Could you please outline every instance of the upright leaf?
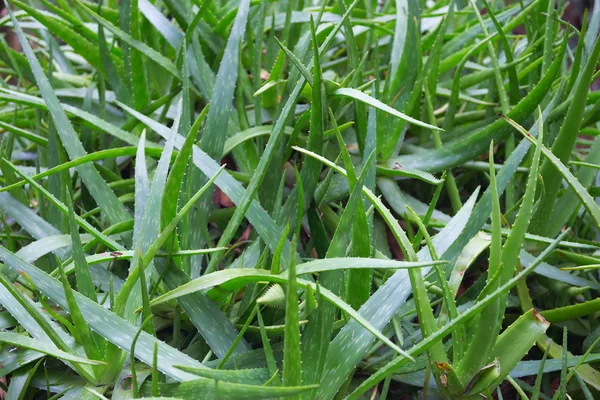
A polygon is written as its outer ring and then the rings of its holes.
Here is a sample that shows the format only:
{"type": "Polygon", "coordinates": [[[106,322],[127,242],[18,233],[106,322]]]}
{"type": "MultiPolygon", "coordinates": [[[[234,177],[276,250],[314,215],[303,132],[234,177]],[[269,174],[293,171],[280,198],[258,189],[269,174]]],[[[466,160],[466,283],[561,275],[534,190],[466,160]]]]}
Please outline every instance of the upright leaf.
{"type": "MultiPolygon", "coordinates": [[[[30,65],[41,93],[47,105],[64,147],[71,159],[85,156],[86,153],[63,109],[46,76],[22,30],[20,24],[9,7],[7,7],[24,52],[30,65]]],[[[83,165],[77,168],[86,186],[100,207],[105,213],[110,222],[114,224],[129,219],[129,214],[95,168],[90,165],[83,165]]]]}

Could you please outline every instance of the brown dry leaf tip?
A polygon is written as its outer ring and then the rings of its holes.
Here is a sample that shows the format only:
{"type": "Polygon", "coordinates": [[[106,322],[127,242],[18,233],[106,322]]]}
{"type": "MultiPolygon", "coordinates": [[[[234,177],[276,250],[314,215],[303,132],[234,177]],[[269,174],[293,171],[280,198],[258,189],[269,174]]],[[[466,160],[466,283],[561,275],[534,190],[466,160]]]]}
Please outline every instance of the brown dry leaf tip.
{"type": "Polygon", "coordinates": [[[358,147],[356,143],[353,143],[346,146],[346,147],[348,151],[354,151],[358,149],[358,147]]]}
{"type": "Polygon", "coordinates": [[[370,399],[370,400],[374,400],[377,396],[378,392],[377,387],[375,387],[372,392],[370,399]]]}
{"type": "Polygon", "coordinates": [[[252,232],[252,225],[249,225],[236,242],[236,244],[239,243],[249,240],[251,232],[252,232]]]}
{"type": "Polygon", "coordinates": [[[443,386],[446,387],[448,386],[447,377],[445,373],[440,376],[440,381],[443,386]]]}
{"type": "Polygon", "coordinates": [[[260,76],[261,79],[266,81],[267,80],[270,78],[270,73],[267,71],[263,69],[261,69],[260,76]]]}
{"type": "Polygon", "coordinates": [[[221,190],[217,187],[215,189],[213,197],[214,203],[216,203],[219,207],[224,208],[230,208],[235,206],[235,205],[231,199],[221,190]]]}
{"type": "Polygon", "coordinates": [[[549,325],[550,323],[546,320],[545,319],[541,314],[534,309],[532,309],[533,314],[534,318],[541,322],[549,325]]]}

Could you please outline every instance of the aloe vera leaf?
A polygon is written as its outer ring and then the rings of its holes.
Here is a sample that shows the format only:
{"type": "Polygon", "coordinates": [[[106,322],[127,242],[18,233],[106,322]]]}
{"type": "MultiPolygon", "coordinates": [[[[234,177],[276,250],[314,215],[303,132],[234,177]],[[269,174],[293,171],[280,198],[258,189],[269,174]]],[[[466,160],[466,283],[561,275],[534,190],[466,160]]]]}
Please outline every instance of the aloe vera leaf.
{"type": "MultiPolygon", "coordinates": [[[[301,353],[300,343],[298,294],[296,278],[296,264],[293,258],[288,271],[288,281],[286,291],[285,333],[284,340],[283,379],[283,386],[299,386],[302,382],[301,353]]],[[[292,242],[294,249],[298,239],[298,237],[296,233],[292,242]]],[[[300,399],[298,395],[293,398],[300,399]]]]}
{"type": "Polygon", "coordinates": [[[249,396],[253,398],[262,399],[296,397],[305,392],[311,390],[314,386],[277,386],[279,387],[233,383],[225,381],[208,379],[197,379],[192,381],[177,383],[164,383],[159,385],[160,398],[186,398],[194,396],[200,393],[210,398],[247,399],[249,396]]]}
{"type": "MultiPolygon", "coordinates": [[[[477,302],[467,310],[462,312],[458,317],[442,327],[433,335],[417,344],[410,350],[411,354],[417,355],[431,347],[435,341],[441,340],[445,336],[450,333],[455,326],[469,320],[478,314],[484,308],[492,302],[498,297],[517,284],[519,280],[531,273],[548,254],[556,247],[557,243],[565,237],[568,231],[565,231],[549,246],[537,257],[535,262],[521,271],[506,283],[477,302]]],[[[348,398],[355,399],[371,387],[376,384],[404,364],[407,361],[401,357],[397,357],[381,368],[375,373],[361,384],[348,398]]]]}
{"type": "MultiPolygon", "coordinates": [[[[85,151],[57,98],[20,26],[12,11],[9,11],[12,21],[24,51],[35,77],[41,92],[52,116],[53,120],[65,149],[71,158],[77,158],[85,155],[85,151]]],[[[85,165],[78,168],[83,180],[93,197],[106,214],[108,219],[113,223],[120,222],[129,218],[129,214],[119,201],[114,193],[107,185],[98,172],[91,166],[85,165]]]]}
{"type": "MultiPolygon", "coordinates": [[[[573,149],[581,124],[591,81],[594,72],[600,55],[600,40],[597,40],[586,64],[575,87],[573,98],[558,134],[552,145],[552,153],[563,164],[567,163],[573,149]]],[[[532,233],[538,233],[546,232],[552,218],[552,210],[554,206],[559,188],[562,181],[560,172],[556,170],[555,164],[548,158],[542,165],[540,173],[544,182],[545,192],[534,216],[532,222],[532,233]]]]}
{"type": "Polygon", "coordinates": [[[550,323],[534,310],[530,311],[522,315],[499,336],[492,352],[491,360],[497,360],[498,365],[485,371],[471,390],[474,394],[481,391],[486,387],[494,388],[504,380],[504,379],[549,327],[550,323]]]}
{"type": "MultiPolygon", "coordinates": [[[[248,207],[249,207],[246,217],[258,231],[263,239],[273,251],[277,246],[280,236],[280,229],[273,220],[260,205],[256,201],[252,201],[248,207]]],[[[244,196],[245,192],[243,186],[225,171],[217,178],[216,183],[234,203],[238,204],[244,196]]],[[[220,167],[218,163],[211,158],[198,147],[194,146],[192,152],[192,159],[195,166],[208,176],[212,176],[220,167]]],[[[126,111],[142,122],[163,137],[168,137],[170,131],[167,127],[151,119],[124,105],[121,105],[126,111]]],[[[289,254],[286,253],[290,245],[288,240],[286,240],[282,254],[282,262],[284,266],[289,265],[289,254]]],[[[183,146],[184,137],[178,136],[175,142],[175,147],[179,149],[183,146]]]]}
{"type": "MultiPolygon", "coordinates": [[[[240,3],[234,24],[226,44],[225,51],[216,77],[215,84],[211,100],[211,106],[206,117],[206,124],[203,131],[199,147],[212,158],[219,161],[223,155],[223,149],[225,142],[227,128],[231,111],[231,104],[238,75],[238,68],[240,44],[245,33],[249,9],[249,0],[245,0],[240,3]]],[[[201,212],[206,213],[208,209],[209,200],[212,196],[212,188],[201,200],[201,212]]],[[[215,270],[219,257],[213,257],[209,263],[207,271],[215,270]]],[[[192,277],[199,276],[199,271],[192,272],[192,277]]],[[[203,177],[202,184],[207,180],[203,177]]],[[[227,244],[220,241],[220,245],[227,244]]]]}
{"type": "MultiPolygon", "coordinates": [[[[569,170],[560,160],[555,154],[543,145],[541,145],[541,150],[547,160],[562,178],[566,180],[569,185],[573,190],[591,216],[596,226],[600,228],[600,207],[595,202],[589,193],[573,175],[569,170]]],[[[522,127],[515,122],[509,119],[505,119],[526,138],[525,139],[533,143],[539,143],[540,141],[534,138],[522,127]]],[[[546,190],[543,196],[546,196],[547,192],[546,190]]],[[[532,219],[532,224],[536,220],[532,219]]]]}
{"type": "MultiPolygon", "coordinates": [[[[443,170],[460,164],[487,150],[491,140],[498,141],[502,140],[509,132],[502,126],[501,121],[497,121],[465,138],[446,143],[444,147],[412,155],[404,155],[392,158],[388,161],[388,165],[391,169],[397,163],[406,168],[434,172],[443,170]]],[[[550,89],[560,68],[562,58],[566,49],[566,40],[564,40],[551,67],[538,84],[524,99],[509,112],[508,116],[517,122],[522,121],[529,117],[544,98],[546,94],[550,89]]]]}
{"type": "Polygon", "coordinates": [[[72,362],[84,364],[97,365],[105,364],[103,362],[95,360],[91,360],[84,358],[75,356],[66,352],[60,350],[55,347],[20,334],[9,332],[0,332],[0,342],[22,347],[44,353],[57,358],[72,362]]]}
{"type": "MultiPolygon", "coordinates": [[[[499,232],[500,228],[499,221],[500,212],[499,205],[493,206],[493,211],[496,215],[495,222],[493,228],[492,244],[490,260],[489,280],[498,272],[500,273],[499,281],[488,288],[491,290],[509,280],[514,274],[525,235],[534,206],[538,167],[541,151],[541,144],[536,147],[523,200],[516,219],[503,247],[500,255],[497,246],[500,239],[499,232]]],[[[473,341],[467,350],[465,357],[457,368],[457,372],[461,380],[465,385],[471,381],[477,373],[489,360],[489,353],[494,345],[496,337],[500,330],[508,293],[499,297],[495,305],[483,315],[484,320],[478,323],[473,341]]],[[[498,199],[495,184],[495,173],[493,178],[492,197],[498,199]]],[[[543,129],[540,129],[540,143],[543,136],[543,129]]]]}
{"type": "MultiPolygon", "coordinates": [[[[323,146],[325,111],[325,105],[327,100],[322,83],[322,73],[320,65],[319,47],[314,24],[311,17],[311,29],[313,52],[313,71],[310,75],[312,83],[312,90],[310,120],[310,127],[307,145],[308,149],[318,154],[322,153],[323,146]]],[[[313,193],[316,187],[321,166],[319,162],[313,159],[307,159],[302,167],[301,178],[305,193],[313,193]]],[[[297,206],[297,190],[294,190],[289,196],[283,207],[282,214],[286,216],[291,215],[291,209],[297,206]]],[[[312,196],[308,196],[305,206],[308,207],[312,200],[312,196]]],[[[290,223],[295,222],[292,216],[290,223]]]]}

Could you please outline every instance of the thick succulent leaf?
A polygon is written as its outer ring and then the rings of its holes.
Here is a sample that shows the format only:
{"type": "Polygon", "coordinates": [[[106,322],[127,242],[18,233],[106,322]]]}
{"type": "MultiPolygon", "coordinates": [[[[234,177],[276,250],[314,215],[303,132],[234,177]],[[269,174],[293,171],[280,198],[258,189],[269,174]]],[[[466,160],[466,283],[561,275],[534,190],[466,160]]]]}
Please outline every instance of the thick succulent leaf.
{"type": "MultiPolygon", "coordinates": [[[[280,229],[258,202],[252,201],[245,216],[260,234],[262,238],[274,252],[279,241],[280,233],[280,229]]],[[[225,171],[216,179],[216,184],[233,202],[237,204],[242,201],[245,193],[245,188],[228,173],[225,171]]],[[[204,152],[198,147],[194,145],[192,153],[192,159],[195,166],[208,176],[214,175],[220,167],[218,163],[204,152]]],[[[124,109],[150,128],[159,134],[164,137],[168,137],[170,130],[163,125],[147,117],[124,105],[121,105],[124,109]]],[[[289,253],[285,252],[291,247],[287,239],[284,243],[284,250],[282,253],[282,262],[285,266],[289,265],[289,253]]],[[[175,148],[180,149],[185,141],[183,137],[179,135],[175,141],[175,148]]]]}
{"type": "MultiPolygon", "coordinates": [[[[572,101],[559,131],[552,145],[552,158],[547,156],[542,165],[540,173],[545,183],[545,192],[532,222],[533,226],[533,233],[540,233],[545,232],[551,218],[552,211],[561,182],[560,176],[564,173],[555,162],[567,163],[575,145],[579,130],[582,124],[587,96],[600,55],[600,40],[598,39],[590,53],[589,58],[579,78],[572,95],[572,101]]],[[[597,213],[593,218],[598,226],[597,213]]],[[[576,189],[573,190],[580,196],[576,189]]]]}
{"type": "Polygon", "coordinates": [[[19,347],[20,347],[46,354],[53,357],[67,361],[83,364],[98,365],[104,364],[102,361],[92,360],[76,356],[60,350],[54,346],[20,334],[8,332],[0,332],[0,343],[4,343],[19,347]]]}
{"type": "MultiPolygon", "coordinates": [[[[347,375],[359,362],[373,343],[372,338],[368,336],[364,330],[353,322],[350,322],[340,331],[330,345],[326,362],[325,372],[318,393],[323,398],[332,398],[343,383],[347,375]]],[[[373,324],[381,329],[387,325],[400,306],[404,303],[412,291],[406,271],[398,271],[381,287],[377,290],[361,308],[359,312],[367,317],[373,324]]],[[[475,193],[456,216],[452,219],[440,233],[433,238],[433,243],[437,253],[444,257],[445,253],[463,230],[468,220],[474,205],[477,193],[475,193]]],[[[423,261],[430,260],[429,252],[425,249],[416,256],[423,261]]],[[[425,274],[428,272],[428,268],[424,268],[421,273],[425,274]]]]}
{"type": "MultiPolygon", "coordinates": [[[[486,295],[465,311],[461,312],[459,316],[443,326],[434,334],[413,346],[409,351],[414,356],[426,351],[435,343],[450,333],[457,325],[465,323],[477,315],[487,306],[508,290],[513,287],[524,277],[531,273],[541,262],[556,246],[558,242],[564,238],[568,232],[564,232],[549,246],[537,257],[535,262],[515,275],[514,277],[494,291],[486,295]]],[[[380,369],[360,385],[348,398],[355,399],[371,387],[395,371],[407,361],[404,357],[397,357],[380,369]]],[[[544,330],[534,332],[539,338],[547,328],[547,322],[540,318],[538,327],[544,330]]]]}
{"type": "Polygon", "coordinates": [[[494,389],[510,372],[537,341],[548,328],[550,324],[539,314],[535,310],[532,310],[522,315],[500,335],[492,352],[491,360],[497,360],[497,365],[485,371],[471,390],[476,393],[487,387],[494,389]]]}
{"type": "Polygon", "coordinates": [[[281,386],[277,387],[241,384],[224,381],[208,379],[198,379],[193,381],[178,383],[165,383],[159,385],[160,398],[186,398],[196,396],[200,393],[207,398],[247,399],[249,397],[260,399],[283,398],[296,396],[313,388],[312,386],[281,386]]]}
{"type": "Polygon", "coordinates": [[[266,368],[244,369],[215,371],[217,370],[205,368],[200,369],[181,366],[180,368],[186,371],[194,374],[200,377],[222,381],[227,382],[251,385],[262,385],[270,379],[269,372],[266,368]]]}
{"type": "MultiPolygon", "coordinates": [[[[130,349],[132,340],[138,331],[137,327],[129,323],[103,307],[75,292],[74,296],[77,301],[86,321],[92,330],[121,349],[130,349]]],[[[139,337],[136,349],[136,357],[148,364],[152,364],[154,342],[158,344],[158,369],[176,380],[194,380],[195,376],[173,366],[176,365],[186,365],[199,368],[203,366],[195,360],[144,332],[139,337]]],[[[62,285],[39,269],[17,257],[4,248],[0,246],[0,259],[14,270],[23,272],[34,282],[39,290],[63,308],[68,308],[62,285]]]]}
{"type": "MultiPolygon", "coordinates": [[[[600,208],[589,193],[577,179],[561,161],[556,155],[542,144],[540,144],[541,150],[543,154],[551,165],[567,182],[580,200],[592,218],[597,228],[600,227],[600,208]]],[[[535,138],[521,126],[510,119],[506,120],[521,133],[522,133],[526,140],[527,140],[534,144],[539,142],[539,140],[535,138]]]]}
{"type": "MultiPolygon", "coordinates": [[[[510,132],[501,120],[497,121],[465,137],[447,143],[439,149],[429,150],[411,155],[404,155],[390,159],[388,165],[391,169],[397,163],[408,169],[417,169],[429,172],[437,172],[458,165],[482,153],[488,149],[491,140],[500,141],[510,132]]],[[[508,113],[508,117],[518,122],[522,122],[531,115],[542,101],[551,87],[560,68],[562,58],[566,49],[566,41],[565,39],[550,68],[537,85],[508,113]]]]}
{"type": "MultiPolygon", "coordinates": [[[[36,81],[47,105],[64,147],[71,158],[75,158],[85,156],[86,152],[64,111],[50,84],[21,28],[19,23],[10,10],[9,10],[14,26],[26,56],[36,79],[36,81]]],[[[116,223],[129,219],[129,215],[114,193],[102,178],[96,169],[89,165],[81,165],[78,170],[86,186],[98,204],[104,211],[111,222],[116,223]]]]}

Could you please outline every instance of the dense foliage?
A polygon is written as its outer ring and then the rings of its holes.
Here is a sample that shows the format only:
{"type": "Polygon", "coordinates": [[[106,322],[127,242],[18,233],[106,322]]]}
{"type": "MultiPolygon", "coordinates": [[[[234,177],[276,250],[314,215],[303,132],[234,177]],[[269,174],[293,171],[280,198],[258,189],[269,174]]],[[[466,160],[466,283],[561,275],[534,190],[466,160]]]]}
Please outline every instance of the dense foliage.
{"type": "Polygon", "coordinates": [[[591,11],[576,28],[562,19],[565,2],[473,0],[324,1],[114,0],[10,0],[0,21],[0,135],[0,397],[71,399],[153,397],[224,399],[271,398],[319,399],[478,398],[591,399],[600,397],[600,325],[597,319],[600,309],[600,208],[594,199],[600,159],[600,95],[590,89],[598,77],[600,6],[591,11]]]}

